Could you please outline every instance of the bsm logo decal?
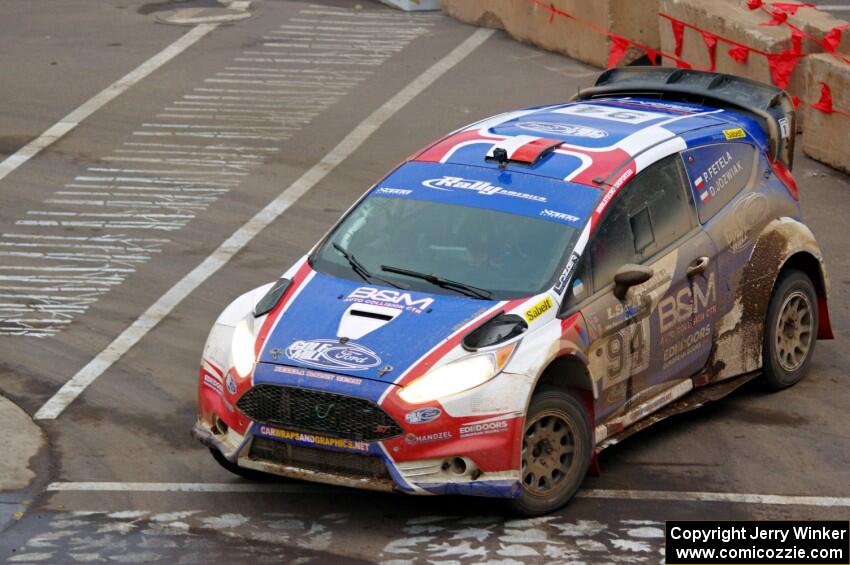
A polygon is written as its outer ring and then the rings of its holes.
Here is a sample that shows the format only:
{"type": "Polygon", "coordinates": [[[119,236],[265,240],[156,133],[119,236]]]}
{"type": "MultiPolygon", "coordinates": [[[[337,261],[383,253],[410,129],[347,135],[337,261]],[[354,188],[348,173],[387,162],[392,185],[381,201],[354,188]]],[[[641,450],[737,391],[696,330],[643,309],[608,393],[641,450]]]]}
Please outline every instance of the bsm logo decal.
{"type": "Polygon", "coordinates": [[[292,343],[286,350],[286,356],[292,360],[308,366],[327,369],[345,369],[353,371],[364,370],[381,365],[381,359],[377,354],[362,345],[351,343],[344,343],[331,339],[318,339],[314,340],[298,340],[292,343]]]}
{"type": "Polygon", "coordinates": [[[660,301],[657,308],[659,314],[660,330],[662,334],[682,323],[691,323],[693,318],[696,323],[695,316],[708,310],[712,305],[716,304],[716,292],[715,273],[711,272],[705,282],[701,283],[695,279],[692,285],[693,289],[686,287],[682,288],[674,295],[666,297],[660,301]]]}
{"type": "Polygon", "coordinates": [[[346,300],[356,302],[409,310],[417,314],[430,308],[434,301],[432,298],[424,298],[416,299],[409,293],[390,290],[385,290],[369,287],[358,287],[347,296],[346,300]]]}

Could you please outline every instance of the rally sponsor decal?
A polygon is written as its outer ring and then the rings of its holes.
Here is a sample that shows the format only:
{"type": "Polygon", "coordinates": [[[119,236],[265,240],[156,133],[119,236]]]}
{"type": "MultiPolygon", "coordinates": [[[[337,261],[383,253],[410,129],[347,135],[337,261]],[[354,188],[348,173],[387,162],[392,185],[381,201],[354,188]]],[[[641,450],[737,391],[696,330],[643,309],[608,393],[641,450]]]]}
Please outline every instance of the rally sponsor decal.
{"type": "Polygon", "coordinates": [[[348,376],[328,373],[297,367],[279,365],[274,368],[275,372],[308,377],[328,381],[356,385],[362,384],[362,379],[348,376]]]}
{"type": "Polygon", "coordinates": [[[640,110],[626,109],[609,106],[582,103],[573,105],[558,109],[553,111],[554,113],[606,120],[624,123],[638,124],[667,117],[662,113],[640,110]]]}
{"type": "Polygon", "coordinates": [[[731,129],[722,130],[726,140],[738,139],[746,137],[746,134],[742,128],[735,128],[731,129]]]}
{"type": "Polygon", "coordinates": [[[535,320],[554,306],[554,303],[551,297],[547,296],[524,312],[524,317],[529,323],[535,320]]]}
{"type": "Polygon", "coordinates": [[[259,427],[259,433],[264,436],[319,446],[336,448],[368,453],[370,444],[369,442],[327,437],[325,436],[304,433],[265,426],[259,427]]]}
{"type": "Polygon", "coordinates": [[[376,190],[376,194],[382,194],[396,196],[407,196],[413,193],[413,190],[385,187],[381,187],[376,190]]]}
{"type": "Polygon", "coordinates": [[[428,179],[422,182],[422,186],[433,189],[445,191],[452,191],[456,189],[472,191],[484,196],[498,195],[519,198],[539,202],[548,202],[545,196],[530,194],[507,189],[494,185],[489,182],[446,175],[441,178],[428,179]]]}
{"type": "Polygon", "coordinates": [[[434,298],[415,298],[411,293],[385,289],[381,289],[370,287],[359,287],[349,293],[345,300],[347,302],[353,302],[393,308],[419,314],[426,311],[434,304],[434,298]]]}
{"type": "Polygon", "coordinates": [[[423,408],[410,412],[405,415],[405,420],[407,423],[412,425],[428,423],[437,419],[441,416],[442,412],[439,408],[433,407],[426,407],[428,408],[423,408]]]}
{"type": "Polygon", "coordinates": [[[556,122],[538,121],[522,121],[515,124],[520,128],[543,133],[567,136],[600,139],[608,136],[608,132],[601,129],[588,126],[569,124],[556,122]]]}
{"type": "Polygon", "coordinates": [[[224,391],[222,383],[209,374],[204,373],[203,380],[204,385],[216,392],[222,396],[224,391]]]}
{"type": "Polygon", "coordinates": [[[570,214],[549,209],[545,209],[541,211],[540,216],[545,218],[552,219],[568,223],[578,223],[582,220],[577,216],[570,214]]]}
{"type": "Polygon", "coordinates": [[[343,343],[335,339],[314,339],[312,340],[296,340],[286,348],[285,354],[287,358],[300,364],[323,369],[343,369],[353,371],[364,370],[381,365],[381,359],[376,353],[361,345],[350,342],[343,343]]]}
{"type": "Polygon", "coordinates": [[[717,313],[717,290],[715,273],[711,272],[707,277],[695,277],[690,286],[685,286],[673,295],[666,297],[659,302],[657,309],[659,325],[660,343],[662,347],[662,370],[667,368],[710,345],[713,333],[711,320],[717,313]]]}
{"type": "Polygon", "coordinates": [[[237,393],[237,385],[232,375],[228,373],[225,380],[227,390],[231,395],[237,393]]]}
{"type": "Polygon", "coordinates": [[[507,420],[498,420],[496,421],[480,422],[463,425],[459,427],[459,437],[464,438],[506,432],[509,428],[509,424],[507,420]]]}
{"type": "Polygon", "coordinates": [[[447,430],[428,434],[419,434],[409,433],[405,435],[404,440],[409,445],[418,445],[435,442],[451,440],[453,437],[450,431],[447,430]]]}

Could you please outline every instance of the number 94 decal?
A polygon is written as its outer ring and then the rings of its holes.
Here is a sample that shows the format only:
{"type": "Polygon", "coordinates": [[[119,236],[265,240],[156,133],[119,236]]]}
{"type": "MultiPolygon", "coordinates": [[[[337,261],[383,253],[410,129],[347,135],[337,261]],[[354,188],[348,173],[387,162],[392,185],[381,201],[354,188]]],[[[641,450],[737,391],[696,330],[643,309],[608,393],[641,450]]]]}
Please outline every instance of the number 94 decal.
{"type": "Polygon", "coordinates": [[[647,369],[649,365],[649,356],[650,334],[649,315],[630,323],[615,333],[601,340],[590,360],[592,374],[602,375],[602,390],[606,389],[619,383],[647,369]]]}

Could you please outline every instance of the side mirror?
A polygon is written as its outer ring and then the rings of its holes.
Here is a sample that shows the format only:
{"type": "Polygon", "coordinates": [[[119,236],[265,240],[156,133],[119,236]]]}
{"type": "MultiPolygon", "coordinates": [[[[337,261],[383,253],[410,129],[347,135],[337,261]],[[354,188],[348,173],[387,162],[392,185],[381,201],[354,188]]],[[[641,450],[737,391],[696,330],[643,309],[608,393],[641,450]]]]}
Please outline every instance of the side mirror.
{"type": "Polygon", "coordinates": [[[654,272],[651,268],[644,266],[632,264],[623,264],[614,275],[615,285],[613,291],[614,296],[621,301],[625,298],[627,291],[633,286],[645,283],[653,276],[654,272]]]}

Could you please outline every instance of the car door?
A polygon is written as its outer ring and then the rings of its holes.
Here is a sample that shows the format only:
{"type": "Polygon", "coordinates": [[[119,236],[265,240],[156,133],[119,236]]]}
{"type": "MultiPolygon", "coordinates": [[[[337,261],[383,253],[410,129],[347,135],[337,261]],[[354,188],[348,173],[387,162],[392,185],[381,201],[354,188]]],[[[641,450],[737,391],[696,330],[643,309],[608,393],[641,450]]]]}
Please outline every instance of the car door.
{"type": "Polygon", "coordinates": [[[574,278],[572,292],[579,288],[592,295],[580,304],[587,324],[590,344],[587,355],[591,374],[598,380],[600,395],[597,405],[597,418],[604,421],[700,369],[705,363],[711,348],[711,326],[716,316],[716,253],[714,245],[697,221],[693,198],[688,187],[681,157],[677,154],[661,160],[638,175],[613,202],[590,241],[574,278]],[[654,273],[649,280],[630,289],[622,302],[613,295],[614,275],[625,263],[651,267],[654,273]]]}

